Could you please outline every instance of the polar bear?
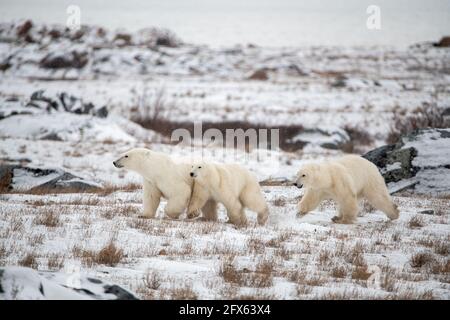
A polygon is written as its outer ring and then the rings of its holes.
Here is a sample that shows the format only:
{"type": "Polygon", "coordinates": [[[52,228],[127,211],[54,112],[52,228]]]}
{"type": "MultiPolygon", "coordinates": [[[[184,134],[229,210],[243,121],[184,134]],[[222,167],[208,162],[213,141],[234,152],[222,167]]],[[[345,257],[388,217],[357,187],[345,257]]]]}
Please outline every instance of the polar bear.
{"type": "Polygon", "coordinates": [[[247,208],[257,213],[257,220],[260,225],[264,225],[268,218],[268,208],[259,184],[255,176],[245,168],[237,164],[225,164],[207,163],[203,162],[194,165],[189,175],[194,179],[195,185],[199,185],[202,191],[192,197],[188,210],[188,214],[193,211],[204,205],[205,201],[212,200],[222,203],[226,208],[228,217],[230,222],[238,226],[245,225],[247,221],[244,208],[247,208]]]}
{"type": "MultiPolygon", "coordinates": [[[[205,198],[205,196],[201,195],[202,189],[198,188],[193,188],[192,180],[189,176],[192,167],[192,163],[185,162],[177,163],[168,155],[143,148],[135,148],[120,156],[117,160],[113,161],[113,165],[118,168],[124,168],[135,172],[139,174],[143,177],[143,205],[144,207],[143,218],[154,218],[162,197],[168,200],[165,209],[165,214],[171,218],[175,219],[179,217],[187,207],[191,197],[198,198],[205,198]]],[[[209,200],[200,207],[204,216],[216,216],[216,205],[213,200],[209,200]]]]}
{"type": "Polygon", "coordinates": [[[305,165],[299,170],[296,182],[293,184],[299,188],[306,187],[305,193],[298,205],[298,211],[299,215],[304,215],[310,211],[314,210],[322,200],[327,199],[335,200],[339,206],[338,215],[332,218],[332,221],[338,223],[353,223],[357,217],[358,209],[358,199],[364,198],[368,200],[371,205],[377,209],[384,212],[392,221],[400,216],[397,207],[392,201],[387,189],[383,178],[374,164],[367,160],[359,156],[353,155],[347,155],[337,160],[320,163],[314,163],[305,165]]]}

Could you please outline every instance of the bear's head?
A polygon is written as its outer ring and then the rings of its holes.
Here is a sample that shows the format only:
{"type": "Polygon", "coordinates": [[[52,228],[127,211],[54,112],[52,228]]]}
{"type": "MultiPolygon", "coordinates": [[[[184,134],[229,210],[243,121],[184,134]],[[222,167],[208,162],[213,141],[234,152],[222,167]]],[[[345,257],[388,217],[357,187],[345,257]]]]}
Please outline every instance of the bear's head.
{"type": "Polygon", "coordinates": [[[147,159],[150,155],[151,151],[147,149],[143,148],[134,148],[125,153],[120,156],[117,160],[113,161],[113,165],[117,168],[124,168],[130,170],[139,172],[143,164],[145,159],[147,159]]]}
{"type": "Polygon", "coordinates": [[[203,163],[197,163],[193,165],[192,166],[190,173],[190,176],[195,179],[198,180],[202,180],[204,177],[206,173],[207,169],[207,164],[203,163]]]}
{"type": "Polygon", "coordinates": [[[324,169],[320,164],[310,163],[311,164],[306,164],[302,166],[297,175],[296,180],[293,185],[301,189],[302,187],[309,188],[318,189],[327,187],[330,181],[328,174],[326,173],[324,169]]]}

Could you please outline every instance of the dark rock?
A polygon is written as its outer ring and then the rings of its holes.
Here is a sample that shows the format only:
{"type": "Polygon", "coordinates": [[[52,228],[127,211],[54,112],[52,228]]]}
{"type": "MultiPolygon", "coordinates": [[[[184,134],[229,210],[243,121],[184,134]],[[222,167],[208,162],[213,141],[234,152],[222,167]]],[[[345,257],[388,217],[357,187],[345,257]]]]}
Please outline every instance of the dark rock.
{"type": "Polygon", "coordinates": [[[53,132],[49,133],[48,134],[41,137],[39,138],[42,140],[59,141],[64,141],[57,133],[53,132]]]}
{"type": "Polygon", "coordinates": [[[435,47],[450,47],[450,36],[444,36],[446,37],[442,37],[440,41],[434,44],[435,47]]]}
{"type": "Polygon", "coordinates": [[[0,71],[5,71],[9,69],[12,65],[9,61],[10,60],[5,60],[2,62],[0,62],[0,71]]]}
{"type": "Polygon", "coordinates": [[[47,190],[51,192],[53,190],[59,190],[57,191],[65,190],[77,192],[82,192],[95,191],[99,189],[98,185],[93,184],[89,182],[84,181],[80,178],[71,174],[71,173],[64,172],[60,176],[38,186],[34,187],[29,190],[32,192],[38,190],[47,190]]]}
{"type": "Polygon", "coordinates": [[[119,286],[115,285],[105,285],[104,287],[105,291],[104,292],[108,294],[112,294],[116,296],[117,298],[117,300],[138,300],[138,298],[128,291],[124,289],[119,286]]]}
{"type": "Polygon", "coordinates": [[[343,76],[339,76],[331,83],[331,87],[337,88],[341,88],[346,87],[347,83],[346,84],[347,78],[348,77],[343,76]]]}
{"type": "Polygon", "coordinates": [[[269,79],[269,77],[267,72],[268,71],[264,69],[260,69],[255,71],[247,78],[250,80],[257,80],[264,81],[269,79]]]}
{"type": "Polygon", "coordinates": [[[35,186],[28,190],[32,192],[39,190],[47,190],[50,192],[56,190],[59,192],[67,190],[67,191],[80,192],[95,191],[100,189],[99,185],[85,180],[72,174],[59,169],[44,169],[31,167],[21,164],[0,164],[0,179],[1,183],[0,188],[5,191],[14,189],[18,187],[21,189],[26,188],[26,186],[15,186],[13,180],[15,174],[20,174],[21,177],[28,176],[30,181],[30,184],[33,185],[33,179],[49,176],[49,180],[36,186],[35,186]]]}
{"type": "Polygon", "coordinates": [[[394,188],[399,192],[408,189],[414,190],[422,194],[448,194],[450,191],[450,185],[444,175],[450,174],[450,156],[448,156],[450,148],[450,129],[440,129],[428,128],[426,129],[419,129],[401,138],[397,144],[388,145],[380,147],[365,154],[363,157],[374,163],[380,170],[387,184],[396,183],[394,188]]]}
{"type": "Polygon", "coordinates": [[[95,115],[100,118],[106,118],[108,115],[108,111],[106,106],[104,106],[100,108],[95,111],[95,115]]]}
{"type": "Polygon", "coordinates": [[[102,118],[108,117],[108,111],[105,105],[97,109],[92,102],[85,102],[80,98],[70,95],[64,92],[56,95],[56,97],[51,97],[44,95],[44,90],[35,91],[31,96],[30,100],[25,107],[32,107],[45,110],[48,112],[55,111],[67,112],[77,114],[90,114],[102,118]]]}
{"type": "Polygon", "coordinates": [[[126,46],[131,45],[132,41],[132,36],[129,34],[123,33],[120,33],[116,34],[113,41],[115,42],[119,42],[123,45],[126,46]]]}
{"type": "Polygon", "coordinates": [[[17,27],[17,36],[20,37],[25,38],[28,34],[31,29],[32,29],[33,25],[34,24],[30,21],[32,20],[26,20],[25,22],[17,27]]]}
{"type": "Polygon", "coordinates": [[[434,210],[430,209],[431,210],[424,210],[417,212],[420,214],[434,215],[434,210]]]}
{"type": "Polygon", "coordinates": [[[68,53],[51,53],[44,57],[39,63],[40,67],[50,69],[71,68],[80,69],[84,67],[88,62],[88,52],[81,52],[73,51],[68,53]]]}

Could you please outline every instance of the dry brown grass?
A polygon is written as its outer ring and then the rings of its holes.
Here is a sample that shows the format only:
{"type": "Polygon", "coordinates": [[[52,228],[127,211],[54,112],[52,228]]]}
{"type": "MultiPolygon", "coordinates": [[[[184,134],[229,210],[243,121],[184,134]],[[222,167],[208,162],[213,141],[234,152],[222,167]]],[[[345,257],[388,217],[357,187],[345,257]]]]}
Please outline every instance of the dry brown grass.
{"type": "Polygon", "coordinates": [[[195,291],[193,290],[192,285],[184,284],[183,286],[177,287],[170,289],[170,295],[172,299],[177,300],[194,300],[198,299],[198,297],[195,291]]]}
{"type": "Polygon", "coordinates": [[[411,256],[409,261],[410,265],[414,268],[421,268],[430,264],[435,261],[435,260],[432,254],[428,252],[418,252],[420,253],[416,253],[411,256]]]}
{"type": "Polygon", "coordinates": [[[239,271],[234,265],[234,256],[229,256],[223,259],[219,269],[219,275],[223,278],[226,283],[230,283],[235,284],[241,286],[253,287],[255,288],[268,287],[272,286],[273,282],[273,275],[274,265],[272,261],[266,260],[261,260],[256,266],[255,270],[253,271],[245,268],[239,271]]]}
{"type": "Polygon", "coordinates": [[[368,273],[366,267],[356,267],[353,271],[351,275],[351,278],[355,280],[359,280],[366,281],[371,275],[371,273],[368,273]]]}
{"type": "Polygon", "coordinates": [[[53,228],[59,226],[60,222],[59,213],[55,212],[53,208],[49,207],[47,207],[39,212],[33,220],[34,224],[38,225],[42,225],[53,228]]]}
{"type": "Polygon", "coordinates": [[[30,268],[37,269],[38,267],[37,257],[35,252],[29,252],[20,260],[18,262],[19,265],[30,268]]]}
{"type": "Polygon", "coordinates": [[[417,215],[415,215],[409,220],[407,224],[410,229],[415,229],[423,227],[425,224],[423,218],[417,215]]]}
{"type": "Polygon", "coordinates": [[[57,271],[61,270],[64,266],[65,259],[64,256],[61,256],[57,254],[53,254],[49,256],[47,260],[47,265],[49,270],[53,270],[57,271]]]}
{"type": "Polygon", "coordinates": [[[278,197],[280,198],[276,198],[273,202],[273,205],[277,207],[281,207],[285,206],[286,202],[286,199],[283,197],[278,197]]]}
{"type": "Polygon", "coordinates": [[[374,139],[370,133],[364,129],[360,127],[351,126],[347,124],[344,128],[350,138],[350,143],[346,145],[343,151],[351,153],[361,153],[364,149],[364,147],[370,146],[374,143],[374,139]]]}
{"type": "Polygon", "coordinates": [[[336,266],[332,268],[330,272],[330,276],[334,277],[335,278],[345,278],[347,275],[347,271],[345,267],[343,266],[336,266]]]}
{"type": "Polygon", "coordinates": [[[434,103],[426,103],[407,113],[407,115],[405,110],[396,111],[393,115],[393,123],[387,138],[387,143],[392,144],[397,143],[400,139],[401,136],[408,134],[417,129],[426,128],[445,128],[450,126],[450,123],[442,116],[442,110],[438,108],[437,103],[433,102],[434,103]]]}
{"type": "Polygon", "coordinates": [[[110,266],[116,266],[124,258],[124,254],[123,250],[117,247],[112,240],[107,244],[107,245],[98,251],[86,250],[77,246],[76,246],[71,250],[74,256],[81,259],[84,264],[90,267],[96,264],[102,264],[110,266]]]}
{"type": "Polygon", "coordinates": [[[148,270],[144,276],[143,281],[144,284],[146,288],[153,290],[158,290],[160,287],[162,282],[162,278],[159,272],[148,270]]]}
{"type": "Polygon", "coordinates": [[[450,254],[450,245],[449,241],[443,240],[437,240],[433,242],[433,248],[435,253],[441,255],[445,256],[449,256],[450,254]]]}

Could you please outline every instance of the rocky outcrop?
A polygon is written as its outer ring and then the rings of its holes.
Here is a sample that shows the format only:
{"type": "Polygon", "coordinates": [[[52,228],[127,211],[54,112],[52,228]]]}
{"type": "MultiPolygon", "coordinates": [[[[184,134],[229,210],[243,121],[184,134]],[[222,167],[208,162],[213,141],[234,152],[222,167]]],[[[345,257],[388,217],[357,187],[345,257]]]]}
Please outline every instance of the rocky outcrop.
{"type": "Polygon", "coordinates": [[[40,62],[40,67],[50,69],[71,68],[80,69],[86,66],[88,62],[88,52],[69,51],[71,52],[66,52],[50,53],[43,58],[40,62]]]}
{"type": "Polygon", "coordinates": [[[79,114],[88,114],[103,118],[107,117],[108,113],[106,106],[99,107],[95,107],[93,103],[89,102],[85,102],[82,98],[76,97],[64,92],[57,94],[53,96],[47,95],[46,96],[44,90],[39,90],[32,94],[29,101],[26,105],[26,107],[31,107],[38,108],[44,110],[48,112],[55,111],[59,111],[72,113],[79,114]]]}
{"type": "Polygon", "coordinates": [[[77,271],[68,273],[56,272],[39,272],[30,268],[11,266],[0,268],[0,300],[139,300],[136,295],[118,285],[106,282],[104,280],[84,275],[77,271]]]}
{"type": "Polygon", "coordinates": [[[86,180],[80,177],[74,175],[61,169],[51,168],[39,168],[30,166],[23,164],[0,164],[0,179],[1,183],[0,188],[0,192],[7,192],[13,190],[28,191],[32,193],[37,192],[91,192],[101,189],[100,185],[94,182],[86,180]]]}
{"type": "Polygon", "coordinates": [[[439,195],[450,195],[450,129],[430,129],[419,129],[408,135],[402,137],[400,141],[396,144],[384,146],[371,151],[364,155],[365,158],[377,165],[390,189],[394,192],[407,189],[418,194],[439,195]]]}
{"type": "Polygon", "coordinates": [[[434,44],[435,47],[450,47],[450,36],[444,36],[446,37],[442,37],[440,41],[434,44]]]}

